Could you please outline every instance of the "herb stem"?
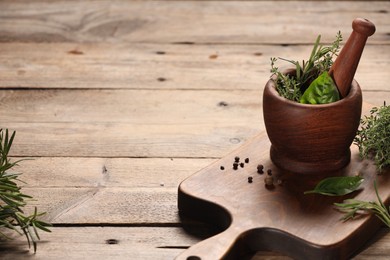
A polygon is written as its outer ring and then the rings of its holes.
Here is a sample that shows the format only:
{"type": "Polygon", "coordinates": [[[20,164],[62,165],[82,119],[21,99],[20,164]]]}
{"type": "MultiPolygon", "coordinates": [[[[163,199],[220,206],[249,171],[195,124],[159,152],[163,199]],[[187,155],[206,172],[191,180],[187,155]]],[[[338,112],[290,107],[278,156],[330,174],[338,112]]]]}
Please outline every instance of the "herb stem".
{"type": "MultiPolygon", "coordinates": [[[[18,164],[21,160],[12,163],[8,157],[15,135],[14,131],[10,136],[7,128],[5,132],[0,128],[0,228],[6,228],[12,230],[21,235],[25,235],[27,242],[30,248],[32,242],[35,253],[37,248],[37,240],[39,240],[38,229],[48,232],[51,231],[46,227],[50,227],[51,225],[37,219],[45,213],[39,213],[35,207],[34,214],[27,216],[23,212],[23,207],[27,205],[26,199],[31,199],[32,197],[21,192],[21,188],[16,183],[21,181],[18,178],[21,174],[8,172],[12,168],[18,164]],[[18,226],[21,230],[19,232],[18,226]]],[[[0,232],[0,237],[8,239],[10,238],[2,232],[0,232]]]]}
{"type": "Polygon", "coordinates": [[[342,220],[346,221],[354,218],[357,214],[370,213],[375,214],[386,226],[390,228],[390,209],[386,207],[379,195],[377,187],[376,181],[374,181],[374,186],[377,199],[377,202],[368,202],[354,199],[350,199],[346,200],[342,203],[335,203],[335,207],[336,205],[340,211],[346,213],[342,219],[342,220]]]}

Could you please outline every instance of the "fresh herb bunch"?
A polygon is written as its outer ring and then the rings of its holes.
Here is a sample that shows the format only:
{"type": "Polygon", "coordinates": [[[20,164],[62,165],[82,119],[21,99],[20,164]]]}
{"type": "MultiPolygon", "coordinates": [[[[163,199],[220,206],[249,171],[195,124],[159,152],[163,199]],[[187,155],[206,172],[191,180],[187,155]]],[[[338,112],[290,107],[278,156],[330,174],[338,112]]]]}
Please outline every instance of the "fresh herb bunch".
{"type": "Polygon", "coordinates": [[[345,221],[352,219],[358,214],[363,213],[372,213],[376,215],[386,226],[390,228],[390,209],[385,206],[378,193],[376,182],[374,182],[374,185],[377,198],[377,202],[369,202],[353,199],[348,199],[341,203],[335,203],[339,210],[345,213],[344,217],[342,219],[345,221]]]}
{"type": "Polygon", "coordinates": [[[390,167],[390,105],[386,106],[386,102],[384,105],[380,107],[375,107],[370,110],[370,115],[365,117],[361,119],[360,129],[357,131],[357,135],[355,137],[354,142],[359,148],[359,153],[362,158],[373,158],[378,169],[379,173],[386,167],[390,167]]]}
{"type": "Polygon", "coordinates": [[[272,75],[276,75],[276,89],[281,96],[291,100],[299,102],[300,99],[303,93],[312,81],[325,71],[328,71],[333,63],[333,57],[336,56],[340,49],[340,44],[342,40],[341,32],[339,31],[336,36],[335,40],[331,46],[324,46],[320,45],[321,34],[318,36],[315,42],[310,56],[307,62],[303,60],[301,65],[298,61],[285,59],[279,57],[279,59],[286,61],[294,65],[296,70],[295,75],[284,75],[275,64],[278,59],[274,57],[271,58],[271,71],[272,75]]]}
{"type": "Polygon", "coordinates": [[[48,232],[51,232],[47,227],[51,225],[39,220],[38,218],[45,214],[43,213],[38,213],[36,207],[33,214],[26,216],[23,211],[22,208],[27,205],[26,199],[31,199],[32,197],[21,192],[21,188],[16,183],[19,179],[20,173],[13,173],[9,171],[22,160],[11,162],[8,156],[10,150],[16,133],[14,131],[11,136],[9,136],[8,129],[4,131],[0,128],[0,237],[9,238],[6,234],[1,231],[2,228],[7,228],[15,231],[21,235],[25,235],[30,248],[32,242],[34,250],[36,253],[37,240],[39,240],[38,229],[48,232]]]}

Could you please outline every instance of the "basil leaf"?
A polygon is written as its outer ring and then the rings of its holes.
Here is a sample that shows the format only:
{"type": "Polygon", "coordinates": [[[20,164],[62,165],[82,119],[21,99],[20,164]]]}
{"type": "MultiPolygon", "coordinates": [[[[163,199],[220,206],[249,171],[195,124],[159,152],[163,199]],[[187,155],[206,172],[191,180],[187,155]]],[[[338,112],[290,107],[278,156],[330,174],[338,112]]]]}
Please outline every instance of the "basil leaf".
{"type": "Polygon", "coordinates": [[[313,81],[303,94],[300,99],[300,103],[309,104],[325,104],[337,101],[340,99],[338,89],[330,75],[325,71],[313,81]]]}
{"type": "Polygon", "coordinates": [[[362,177],[358,176],[346,176],[344,177],[330,177],[323,180],[319,182],[313,190],[304,192],[304,194],[308,194],[315,193],[330,196],[340,196],[348,194],[358,189],[360,185],[364,180],[362,177]]]}

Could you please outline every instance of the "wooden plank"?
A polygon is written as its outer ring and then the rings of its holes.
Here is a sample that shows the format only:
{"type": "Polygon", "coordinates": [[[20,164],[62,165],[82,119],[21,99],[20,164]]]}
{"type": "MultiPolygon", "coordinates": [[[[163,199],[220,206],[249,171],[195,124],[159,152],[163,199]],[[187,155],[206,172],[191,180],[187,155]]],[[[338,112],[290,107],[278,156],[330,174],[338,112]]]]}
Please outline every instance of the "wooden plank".
{"type": "MultiPolygon", "coordinates": [[[[274,45],[184,45],[162,44],[143,44],[123,43],[119,44],[101,43],[88,44],[68,43],[0,43],[0,51],[1,77],[0,88],[83,88],[160,89],[198,89],[261,90],[270,76],[270,57],[280,57],[297,60],[308,60],[315,37],[313,33],[310,45],[290,45],[286,46],[274,45]]],[[[389,91],[390,73],[386,70],[380,68],[390,66],[390,45],[367,45],[364,51],[355,77],[365,91],[389,91]]],[[[281,61],[277,65],[281,68],[291,67],[289,63],[281,61]]]]}
{"type": "MultiPolygon", "coordinates": [[[[119,259],[173,259],[187,247],[200,241],[198,237],[191,236],[184,232],[182,228],[178,227],[64,227],[53,227],[51,233],[40,233],[41,240],[38,245],[38,249],[36,254],[29,250],[23,237],[17,237],[13,240],[0,243],[0,250],[2,259],[6,260],[21,259],[119,259]]],[[[359,260],[362,259],[386,259],[390,252],[390,248],[387,246],[390,242],[390,234],[385,227],[377,235],[370,240],[367,248],[361,249],[353,259],[359,260]]],[[[277,253],[267,252],[259,252],[250,260],[290,259],[277,253]]]]}
{"type": "Polygon", "coordinates": [[[97,42],[101,41],[114,42],[175,42],[216,43],[312,43],[313,34],[321,33],[328,40],[334,37],[335,31],[350,32],[352,20],[357,17],[369,17],[377,26],[378,30],[371,43],[389,43],[389,30],[388,15],[390,3],[386,2],[356,2],[351,6],[350,2],[340,2],[336,5],[332,2],[307,1],[303,2],[239,1],[218,2],[210,1],[186,1],[182,2],[172,1],[134,1],[130,3],[121,1],[58,1],[54,4],[50,4],[46,1],[7,1],[0,2],[1,15],[0,20],[0,42],[97,42]],[[291,15],[295,12],[300,15],[291,15]]]}
{"type": "Polygon", "coordinates": [[[33,196],[34,200],[29,203],[26,212],[31,212],[35,206],[42,212],[47,212],[44,219],[49,222],[59,224],[76,223],[96,224],[105,223],[115,224],[154,223],[179,223],[177,212],[177,188],[180,182],[197,171],[214,161],[216,159],[209,159],[129,158],[35,158],[31,160],[20,162],[15,171],[23,173],[21,179],[25,182],[23,192],[33,196]]]}
{"type": "Polygon", "coordinates": [[[235,91],[215,90],[207,90],[201,91],[191,90],[97,90],[0,90],[0,96],[2,101],[0,117],[1,122],[46,123],[67,123],[71,122],[84,123],[124,123],[138,125],[182,125],[191,124],[208,125],[249,123],[252,119],[254,124],[260,124],[259,120],[262,116],[262,92],[258,90],[239,90],[235,91]]]}
{"type": "MultiPolygon", "coordinates": [[[[193,90],[124,90],[119,90],[0,90],[1,105],[0,121],[10,123],[103,123],[109,124],[120,123],[139,125],[153,124],[158,125],[175,125],[198,124],[202,125],[235,124],[251,124],[262,127],[262,90],[205,90],[201,91],[193,90]]],[[[388,91],[363,91],[364,100],[371,104],[382,105],[384,101],[390,102],[390,90],[388,91]]]]}
{"type": "Polygon", "coordinates": [[[133,124],[111,123],[4,123],[1,127],[16,130],[17,136],[11,152],[13,156],[32,157],[36,156],[55,157],[59,156],[72,157],[165,157],[169,158],[180,157],[205,157],[218,158],[242,144],[246,140],[261,131],[261,123],[244,124],[233,122],[223,124],[185,124],[181,125],[175,124],[145,124],[139,125],[133,124]]]}
{"type": "Polygon", "coordinates": [[[57,91],[1,91],[4,101],[1,112],[3,123],[2,127],[16,130],[17,135],[12,152],[15,156],[53,156],[138,157],[219,157],[236,147],[248,138],[263,129],[262,116],[260,108],[261,96],[255,92],[245,91],[246,101],[236,99],[239,93],[224,91],[200,91],[135,91],[129,90],[57,91]],[[133,98],[137,94],[141,96],[139,101],[133,98]],[[220,106],[221,101],[227,102],[220,106]],[[166,101],[159,100],[166,97],[166,101]]]}
{"type": "Polygon", "coordinates": [[[177,189],[164,187],[154,188],[108,187],[98,186],[91,188],[86,187],[66,188],[24,188],[24,192],[34,198],[26,208],[26,212],[33,213],[35,205],[41,212],[48,212],[41,219],[54,224],[97,224],[101,225],[114,224],[148,224],[148,225],[180,223],[176,201],[177,193],[177,189]]]}
{"type": "Polygon", "coordinates": [[[53,228],[53,233],[41,233],[42,242],[38,244],[38,250],[35,255],[31,252],[26,252],[27,246],[23,238],[19,238],[15,241],[0,244],[1,248],[1,259],[28,259],[32,257],[35,259],[172,259],[184,249],[179,247],[185,247],[198,240],[185,234],[181,228],[148,228],[126,227],[81,227],[77,228],[67,227],[65,228],[53,228]],[[114,238],[117,244],[110,244],[106,241],[114,238]]]}
{"type": "MultiPolygon", "coordinates": [[[[208,165],[216,160],[204,158],[200,159],[188,158],[190,159],[172,158],[104,158],[70,157],[52,157],[50,158],[40,157],[30,159],[19,163],[15,171],[23,173],[21,179],[26,183],[25,187],[42,189],[45,188],[94,188],[98,187],[113,188],[130,188],[134,189],[138,188],[142,189],[155,188],[160,190],[177,188],[180,182],[189,176],[208,165]]],[[[12,158],[13,161],[21,158],[12,158]]]]}

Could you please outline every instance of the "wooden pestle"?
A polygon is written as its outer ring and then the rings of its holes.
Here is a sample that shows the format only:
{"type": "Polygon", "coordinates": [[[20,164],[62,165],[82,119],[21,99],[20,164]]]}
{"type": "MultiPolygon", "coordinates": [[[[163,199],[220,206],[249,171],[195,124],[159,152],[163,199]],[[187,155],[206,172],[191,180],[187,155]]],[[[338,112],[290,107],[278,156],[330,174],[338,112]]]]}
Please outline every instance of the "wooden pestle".
{"type": "Polygon", "coordinates": [[[329,71],[329,73],[333,78],[342,98],[346,97],[348,95],[351,85],[353,79],[363,50],[368,37],[374,34],[376,29],[374,24],[368,20],[360,18],[356,18],[352,24],[353,31],[329,71]]]}

